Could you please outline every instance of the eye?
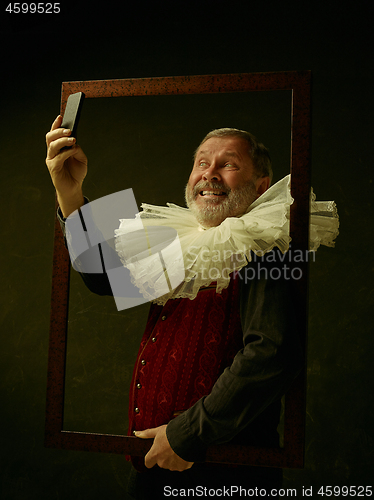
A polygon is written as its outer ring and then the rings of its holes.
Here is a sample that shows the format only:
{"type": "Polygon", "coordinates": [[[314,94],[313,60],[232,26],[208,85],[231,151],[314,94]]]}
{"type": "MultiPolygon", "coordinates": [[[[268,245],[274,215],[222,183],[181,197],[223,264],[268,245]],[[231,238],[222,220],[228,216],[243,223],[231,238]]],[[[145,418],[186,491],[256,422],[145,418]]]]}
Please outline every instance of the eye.
{"type": "Polygon", "coordinates": [[[208,164],[205,160],[201,160],[201,162],[200,160],[198,164],[199,166],[200,167],[204,167],[208,166],[208,164]]]}

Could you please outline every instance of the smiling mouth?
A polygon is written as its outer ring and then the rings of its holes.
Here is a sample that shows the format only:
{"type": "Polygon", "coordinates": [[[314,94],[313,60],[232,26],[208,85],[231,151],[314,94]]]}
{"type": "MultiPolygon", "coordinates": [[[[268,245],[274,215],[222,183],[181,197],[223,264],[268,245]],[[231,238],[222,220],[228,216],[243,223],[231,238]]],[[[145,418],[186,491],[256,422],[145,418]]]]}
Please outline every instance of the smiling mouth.
{"type": "Polygon", "coordinates": [[[199,192],[199,195],[205,197],[205,196],[210,197],[219,197],[226,196],[226,193],[222,191],[215,191],[207,190],[203,190],[199,192]]]}

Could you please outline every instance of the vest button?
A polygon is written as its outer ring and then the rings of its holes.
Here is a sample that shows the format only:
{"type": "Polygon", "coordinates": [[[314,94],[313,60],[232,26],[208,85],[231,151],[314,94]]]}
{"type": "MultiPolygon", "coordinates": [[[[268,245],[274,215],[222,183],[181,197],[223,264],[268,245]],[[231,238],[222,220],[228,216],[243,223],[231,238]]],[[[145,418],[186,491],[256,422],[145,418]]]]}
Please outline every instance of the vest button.
{"type": "Polygon", "coordinates": [[[136,407],[134,411],[136,412],[134,413],[139,413],[140,412],[139,408],[136,407]]]}
{"type": "Polygon", "coordinates": [[[162,315],[162,319],[161,317],[162,321],[166,320],[167,317],[164,315],[163,317],[162,315]]]}
{"type": "Polygon", "coordinates": [[[142,387],[140,383],[139,383],[135,386],[139,389],[142,387]]]}
{"type": "Polygon", "coordinates": [[[154,343],[156,342],[156,338],[154,336],[152,339],[153,344],[154,343]]]}
{"type": "Polygon", "coordinates": [[[141,364],[144,366],[146,363],[147,362],[143,359],[142,361],[141,359],[141,364]]]}

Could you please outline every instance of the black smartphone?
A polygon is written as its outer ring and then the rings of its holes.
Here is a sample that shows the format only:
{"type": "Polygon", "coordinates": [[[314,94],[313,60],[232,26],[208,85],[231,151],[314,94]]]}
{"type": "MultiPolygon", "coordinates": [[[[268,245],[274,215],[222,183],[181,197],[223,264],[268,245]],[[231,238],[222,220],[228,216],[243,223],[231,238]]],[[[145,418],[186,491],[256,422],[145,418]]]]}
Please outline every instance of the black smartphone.
{"type": "MultiPolygon", "coordinates": [[[[70,137],[75,137],[77,140],[77,129],[80,116],[85,96],[84,92],[79,92],[69,95],[66,106],[61,126],[61,128],[70,129],[72,132],[70,137]]],[[[63,147],[62,150],[70,148],[71,146],[63,147]]]]}

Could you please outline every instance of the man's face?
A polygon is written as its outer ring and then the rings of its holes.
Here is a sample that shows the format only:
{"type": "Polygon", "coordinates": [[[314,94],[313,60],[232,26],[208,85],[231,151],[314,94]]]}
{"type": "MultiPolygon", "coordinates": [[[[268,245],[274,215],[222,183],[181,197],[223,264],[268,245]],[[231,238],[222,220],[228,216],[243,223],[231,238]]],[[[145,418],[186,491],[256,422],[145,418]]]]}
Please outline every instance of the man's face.
{"type": "Polygon", "coordinates": [[[205,227],[217,226],[228,217],[236,217],[244,214],[251,203],[268,188],[268,181],[265,189],[257,187],[264,184],[262,180],[267,178],[257,179],[252,161],[249,155],[247,142],[243,139],[236,137],[213,137],[204,142],[198,149],[191,174],[186,187],[186,203],[201,224],[205,227]]]}

